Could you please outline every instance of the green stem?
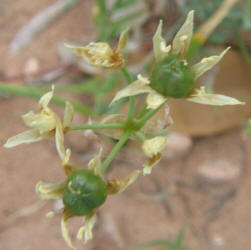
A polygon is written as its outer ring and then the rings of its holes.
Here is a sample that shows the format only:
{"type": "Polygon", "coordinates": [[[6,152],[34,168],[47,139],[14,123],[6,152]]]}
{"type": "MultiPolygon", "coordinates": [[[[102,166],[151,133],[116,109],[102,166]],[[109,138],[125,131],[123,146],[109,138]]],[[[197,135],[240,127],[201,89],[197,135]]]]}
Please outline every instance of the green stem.
{"type": "Polygon", "coordinates": [[[134,131],[133,134],[135,134],[141,141],[145,141],[147,138],[146,137],[142,132],[138,131],[134,131]]]}
{"type": "Polygon", "coordinates": [[[78,130],[91,129],[93,130],[104,129],[111,128],[109,129],[116,128],[121,129],[125,128],[125,124],[113,123],[115,124],[98,124],[76,125],[70,127],[71,130],[78,130]]]}
{"type": "MultiPolygon", "coordinates": [[[[23,96],[35,99],[39,99],[45,92],[39,90],[32,87],[22,86],[6,84],[1,84],[0,82],[0,93],[5,93],[11,95],[19,96],[23,96]]],[[[78,103],[71,101],[70,101],[76,111],[85,115],[90,115],[92,112],[90,108],[78,103]]],[[[61,97],[55,96],[54,95],[51,102],[57,105],[64,106],[67,99],[61,97]]]]}
{"type": "Polygon", "coordinates": [[[124,68],[121,68],[121,70],[127,81],[128,86],[132,81],[133,81],[131,76],[129,72],[126,67],[122,67],[124,68]]]}
{"type": "MultiPolygon", "coordinates": [[[[129,107],[128,118],[128,122],[131,122],[133,120],[135,107],[135,98],[134,96],[130,96],[129,99],[129,107]]],[[[121,70],[127,81],[127,83],[128,85],[132,83],[133,80],[131,76],[126,67],[123,67],[121,70]]]]}
{"type": "Polygon", "coordinates": [[[165,103],[164,101],[163,105],[162,103],[158,108],[151,110],[145,114],[142,118],[139,119],[135,126],[138,129],[140,129],[145,123],[147,121],[162,107],[165,103]]]}
{"type": "Polygon", "coordinates": [[[102,173],[104,173],[105,172],[107,168],[115,157],[122,147],[126,142],[130,136],[131,134],[131,130],[127,130],[120,139],[114,147],[112,151],[110,153],[106,159],[103,163],[102,168],[102,173]]]}

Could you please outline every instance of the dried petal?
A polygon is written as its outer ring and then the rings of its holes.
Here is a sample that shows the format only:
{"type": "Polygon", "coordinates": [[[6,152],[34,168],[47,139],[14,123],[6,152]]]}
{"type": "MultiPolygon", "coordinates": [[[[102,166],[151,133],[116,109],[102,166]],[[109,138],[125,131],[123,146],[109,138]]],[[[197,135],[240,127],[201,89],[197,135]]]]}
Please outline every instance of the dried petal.
{"type": "Polygon", "coordinates": [[[94,66],[100,67],[115,68],[119,68],[123,66],[124,62],[123,53],[122,55],[121,50],[125,47],[126,41],[126,34],[128,31],[128,29],[121,33],[120,39],[119,41],[116,49],[112,49],[107,43],[99,42],[94,43],[94,42],[89,43],[87,46],[82,47],[70,45],[64,45],[71,50],[77,55],[82,57],[85,61],[94,66]]]}
{"type": "Polygon", "coordinates": [[[70,148],[66,149],[66,152],[64,160],[62,161],[62,165],[67,165],[69,162],[71,154],[71,150],[69,149],[70,148]]]}
{"type": "Polygon", "coordinates": [[[83,46],[77,46],[68,44],[64,44],[65,47],[73,52],[75,55],[83,57],[82,56],[83,52],[85,47],[83,46]]]}
{"type": "Polygon", "coordinates": [[[125,97],[133,96],[144,93],[149,93],[153,91],[151,87],[145,82],[140,80],[137,80],[135,81],[123,89],[118,92],[117,93],[112,101],[110,105],[111,105],[115,102],[125,97]]]}
{"type": "Polygon", "coordinates": [[[106,67],[111,56],[112,56],[113,52],[111,48],[107,43],[97,42],[98,43],[91,42],[91,43],[84,47],[83,51],[82,56],[87,62],[94,66],[102,66],[106,67]]]}
{"type": "Polygon", "coordinates": [[[143,142],[142,148],[146,156],[148,156],[148,157],[147,161],[143,164],[143,175],[151,174],[152,168],[160,161],[161,157],[161,153],[165,148],[167,144],[166,138],[162,136],[157,136],[155,137],[147,140],[143,142]]]}
{"type": "Polygon", "coordinates": [[[113,195],[113,194],[117,194],[121,193],[136,180],[141,172],[140,170],[135,170],[125,179],[124,180],[120,180],[116,179],[107,181],[108,187],[108,194],[113,195]]]}
{"type": "Polygon", "coordinates": [[[219,56],[212,56],[205,58],[204,58],[198,63],[192,66],[191,69],[194,74],[196,80],[198,78],[207,71],[209,70],[219,62],[227,52],[230,48],[229,46],[228,48],[223,51],[219,56]]]}
{"type": "Polygon", "coordinates": [[[73,164],[69,162],[70,157],[71,153],[71,150],[70,149],[66,149],[66,152],[64,160],[62,161],[62,165],[65,173],[67,176],[71,174],[74,170],[77,170],[77,167],[73,164]]]}
{"type": "Polygon", "coordinates": [[[72,242],[71,237],[69,233],[69,230],[67,224],[67,220],[72,217],[71,213],[66,209],[65,209],[62,216],[61,221],[61,229],[62,235],[65,241],[70,248],[77,249],[73,246],[72,242]]]}
{"type": "Polygon", "coordinates": [[[143,175],[146,175],[151,174],[152,168],[159,162],[161,158],[161,154],[159,153],[150,158],[148,158],[147,163],[146,161],[143,165],[143,175]]]}
{"type": "Polygon", "coordinates": [[[72,104],[68,101],[66,101],[66,103],[64,115],[63,124],[64,128],[69,127],[71,122],[72,122],[74,113],[74,108],[72,104]]]}
{"type": "Polygon", "coordinates": [[[45,200],[49,200],[51,199],[58,200],[62,199],[65,186],[65,182],[57,183],[58,184],[45,183],[41,181],[36,184],[36,193],[40,199],[45,200]]]}
{"type": "Polygon", "coordinates": [[[216,105],[220,106],[225,105],[237,105],[241,104],[242,105],[246,103],[244,102],[238,101],[237,99],[230,97],[218,94],[216,94],[206,93],[205,88],[206,87],[202,87],[199,89],[194,90],[197,91],[189,97],[188,96],[187,100],[190,101],[197,103],[209,105],[216,105]]]}
{"type": "Polygon", "coordinates": [[[166,138],[166,137],[161,136],[157,136],[151,139],[145,140],[142,145],[142,148],[145,155],[151,158],[159,153],[161,153],[165,148],[167,143],[166,138]]]}
{"type": "Polygon", "coordinates": [[[83,232],[85,235],[84,243],[86,243],[93,238],[93,235],[92,230],[94,226],[96,219],[96,211],[95,211],[85,216],[85,222],[84,226],[80,227],[77,234],[77,238],[78,240],[82,240],[83,236],[83,232]]]}
{"type": "Polygon", "coordinates": [[[126,36],[129,30],[129,28],[128,28],[123,31],[122,32],[120,36],[119,41],[117,46],[116,51],[119,52],[125,47],[126,43],[126,36]]]}
{"type": "Polygon", "coordinates": [[[8,139],[6,143],[4,145],[5,148],[11,148],[19,145],[24,143],[28,143],[40,141],[44,139],[40,134],[39,130],[35,129],[31,129],[21,133],[8,139]]]}
{"type": "Polygon", "coordinates": [[[153,38],[153,45],[154,55],[157,62],[162,60],[168,56],[171,49],[171,45],[167,46],[166,47],[166,42],[164,38],[163,38],[161,34],[162,34],[162,30],[163,22],[161,19],[160,22],[153,38]]]}
{"type": "Polygon", "coordinates": [[[155,109],[157,108],[167,100],[165,97],[153,90],[152,91],[152,92],[148,94],[146,101],[147,105],[147,109],[155,109]]]}
{"type": "Polygon", "coordinates": [[[185,56],[190,44],[191,39],[193,35],[193,26],[194,12],[193,10],[188,13],[188,14],[185,22],[180,29],[176,35],[173,40],[172,47],[172,54],[178,54],[184,57],[185,56]]]}

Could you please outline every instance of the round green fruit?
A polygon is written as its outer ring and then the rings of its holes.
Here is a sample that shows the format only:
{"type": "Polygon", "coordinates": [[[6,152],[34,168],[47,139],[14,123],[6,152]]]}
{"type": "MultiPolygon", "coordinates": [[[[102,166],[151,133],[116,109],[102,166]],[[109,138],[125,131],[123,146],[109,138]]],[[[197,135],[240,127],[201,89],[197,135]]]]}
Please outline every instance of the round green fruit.
{"type": "Polygon", "coordinates": [[[185,63],[180,56],[176,55],[171,55],[159,62],[154,65],[152,73],[150,79],[151,87],[159,93],[167,97],[180,98],[187,97],[194,87],[194,76],[189,68],[185,63]]]}
{"type": "Polygon", "coordinates": [[[96,208],[103,204],[105,202],[107,195],[107,185],[105,181],[101,177],[94,175],[91,171],[87,170],[76,170],[71,173],[68,177],[66,185],[63,196],[63,202],[65,207],[74,215],[79,216],[86,215],[92,212],[96,208]]]}

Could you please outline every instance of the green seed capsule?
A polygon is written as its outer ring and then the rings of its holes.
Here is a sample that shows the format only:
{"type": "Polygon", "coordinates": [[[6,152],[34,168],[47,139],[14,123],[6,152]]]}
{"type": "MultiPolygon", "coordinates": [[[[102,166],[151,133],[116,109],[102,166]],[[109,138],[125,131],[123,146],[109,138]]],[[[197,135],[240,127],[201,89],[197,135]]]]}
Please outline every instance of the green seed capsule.
{"type": "Polygon", "coordinates": [[[167,97],[182,98],[188,96],[194,87],[194,76],[187,65],[186,66],[183,59],[177,55],[171,55],[154,65],[154,67],[150,79],[151,83],[151,87],[159,93],[167,97]]]}
{"type": "Polygon", "coordinates": [[[76,170],[69,175],[67,180],[66,185],[63,196],[63,202],[65,207],[73,214],[78,216],[85,215],[89,214],[94,209],[98,207],[103,204],[106,199],[107,195],[107,184],[103,179],[98,176],[94,175],[91,171],[87,170],[76,170]]]}

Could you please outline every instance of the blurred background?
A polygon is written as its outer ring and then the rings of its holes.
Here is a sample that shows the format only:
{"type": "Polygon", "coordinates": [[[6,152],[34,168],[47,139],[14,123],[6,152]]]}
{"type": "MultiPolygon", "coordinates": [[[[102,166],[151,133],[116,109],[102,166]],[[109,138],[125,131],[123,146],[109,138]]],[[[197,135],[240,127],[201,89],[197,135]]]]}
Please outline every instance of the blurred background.
{"type": "MultiPolygon", "coordinates": [[[[127,27],[131,27],[126,51],[129,69],[134,74],[140,73],[147,74],[153,60],[152,47],[152,38],[160,19],[164,22],[163,36],[170,42],[183,22],[189,10],[195,9],[195,33],[226,1],[229,6],[224,18],[191,60],[196,61],[203,57],[219,53],[229,45],[231,49],[220,63],[198,81],[198,85],[205,85],[207,89],[214,92],[231,96],[247,103],[243,106],[227,107],[211,107],[174,100],[169,101],[171,115],[174,122],[167,135],[168,144],[161,161],[150,176],[142,177],[123,194],[109,198],[99,211],[93,241],[84,246],[81,242],[76,242],[77,249],[96,250],[129,250],[136,246],[140,249],[165,250],[193,249],[200,250],[224,250],[251,249],[250,237],[251,233],[251,203],[250,199],[251,177],[250,165],[251,161],[251,124],[250,120],[251,114],[251,2],[247,0],[232,1],[214,0],[147,0],[143,1],[131,0],[45,0],[41,1],[23,0],[0,0],[0,146],[10,137],[27,129],[20,116],[30,110],[37,111],[37,101],[42,94],[49,89],[53,82],[56,86],[56,95],[53,108],[62,116],[65,98],[73,100],[76,111],[73,124],[88,123],[88,116],[97,119],[108,114],[127,110],[123,100],[110,109],[109,104],[114,94],[123,84],[123,75],[118,71],[104,70],[92,67],[66,49],[64,43],[85,45],[92,41],[104,41],[116,46],[120,32],[127,27]]],[[[20,146],[12,149],[0,148],[0,199],[0,250],[20,250],[68,249],[62,238],[60,228],[60,213],[51,219],[45,218],[46,213],[60,206],[58,202],[40,202],[35,194],[35,186],[38,181],[53,182],[60,182],[64,177],[52,138],[42,142],[20,146]]],[[[111,149],[114,143],[108,139],[89,132],[75,131],[67,134],[65,138],[67,147],[72,149],[72,160],[82,167],[97,153],[100,143],[104,146],[104,157],[111,149]]],[[[113,162],[107,174],[107,178],[123,177],[133,169],[140,168],[145,159],[138,144],[130,142],[113,162]]],[[[74,238],[82,219],[76,218],[70,220],[70,229],[74,238]]],[[[159,117],[163,117],[164,111],[160,111],[159,117]]]]}

